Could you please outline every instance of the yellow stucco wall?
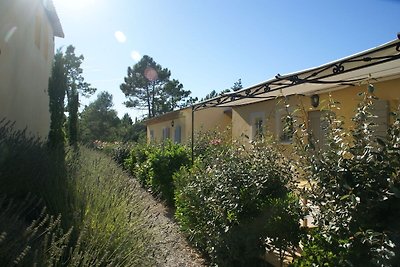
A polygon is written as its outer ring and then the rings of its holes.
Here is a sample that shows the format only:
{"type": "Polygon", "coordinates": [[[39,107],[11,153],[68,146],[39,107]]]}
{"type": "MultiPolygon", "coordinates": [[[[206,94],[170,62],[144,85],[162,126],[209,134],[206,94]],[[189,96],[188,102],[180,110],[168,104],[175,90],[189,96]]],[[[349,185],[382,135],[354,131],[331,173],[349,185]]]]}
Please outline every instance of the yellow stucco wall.
{"type": "Polygon", "coordinates": [[[152,122],[147,124],[147,136],[148,142],[151,141],[159,142],[162,141],[163,134],[162,133],[164,128],[170,128],[170,138],[174,138],[174,131],[179,125],[181,128],[181,134],[182,140],[186,140],[186,126],[187,128],[185,121],[186,121],[184,109],[176,113],[178,114],[173,116],[169,116],[166,118],[161,116],[160,120],[154,123],[152,122]],[[172,128],[172,121],[174,122],[174,126],[172,128]],[[151,137],[151,133],[152,131],[153,135],[151,137]]]}
{"type": "MultiPolygon", "coordinates": [[[[194,117],[195,125],[194,123],[195,134],[201,131],[204,132],[214,130],[220,131],[224,131],[224,130],[231,125],[231,116],[225,113],[227,110],[227,108],[209,108],[201,110],[195,112],[194,117]]],[[[187,115],[187,123],[191,123],[191,117],[187,115]]],[[[191,133],[191,129],[189,129],[189,133],[191,133]]]]}
{"type": "MultiPolygon", "coordinates": [[[[351,128],[353,124],[351,120],[357,107],[357,104],[361,101],[360,92],[366,92],[368,89],[368,84],[357,86],[350,86],[337,90],[319,94],[320,98],[320,105],[316,108],[311,106],[310,96],[291,96],[286,100],[289,105],[292,112],[296,110],[296,114],[300,120],[308,116],[309,112],[313,111],[326,109],[330,95],[334,100],[339,102],[338,107],[341,109],[335,110],[336,115],[344,118],[345,127],[351,128]]],[[[254,117],[261,116],[265,119],[265,128],[276,137],[277,133],[277,126],[276,117],[277,111],[284,108],[285,104],[282,99],[275,99],[233,108],[232,117],[232,135],[233,139],[240,140],[244,142],[252,138],[252,127],[254,117]]],[[[400,78],[379,82],[373,82],[375,89],[374,93],[379,99],[388,101],[390,110],[394,110],[399,106],[400,92],[400,78]]],[[[308,119],[306,118],[306,124],[308,119]]]]}
{"type": "MultiPolygon", "coordinates": [[[[296,111],[297,120],[305,122],[307,124],[309,112],[326,109],[330,98],[340,103],[338,106],[340,109],[335,110],[337,116],[344,118],[345,126],[350,129],[353,125],[351,120],[357,107],[357,105],[362,99],[359,95],[360,92],[367,92],[368,88],[367,84],[357,86],[349,86],[331,91],[320,93],[320,105],[316,108],[311,106],[310,96],[306,96],[294,95],[287,98],[285,102],[282,98],[260,102],[243,106],[233,107],[231,115],[226,112],[226,108],[210,108],[201,110],[195,112],[195,134],[201,131],[217,130],[222,132],[230,126],[233,139],[241,141],[245,143],[252,139],[254,134],[254,120],[261,117],[263,118],[266,130],[277,138],[279,124],[276,119],[286,112],[286,104],[288,104],[290,112],[296,111]]],[[[175,116],[159,117],[158,121],[147,125],[147,136],[150,141],[150,131],[153,131],[154,141],[161,141],[163,128],[168,127],[170,128],[170,136],[173,140],[174,134],[174,128],[180,125],[182,130],[181,136],[182,144],[191,139],[191,107],[175,112],[175,116]],[[174,127],[170,127],[172,121],[174,121],[174,127]]],[[[400,102],[400,78],[396,78],[390,80],[379,82],[374,82],[375,91],[374,93],[380,100],[388,100],[389,108],[394,111],[398,106],[400,102]]]]}
{"type": "Polygon", "coordinates": [[[42,138],[47,138],[50,121],[48,92],[48,81],[51,71],[51,67],[54,51],[54,43],[53,30],[46,14],[41,0],[2,0],[0,3],[0,56],[0,119],[4,117],[9,120],[14,121],[16,129],[23,129],[27,128],[29,132],[42,138]]]}
{"type": "MultiPolygon", "coordinates": [[[[174,135],[174,131],[177,126],[181,126],[181,143],[186,143],[191,139],[192,133],[192,114],[191,108],[181,109],[175,116],[166,115],[164,116],[160,116],[157,122],[147,122],[147,133],[148,141],[150,141],[151,133],[153,131],[153,140],[157,142],[161,141],[163,136],[163,128],[170,127],[170,136],[173,141],[174,135]],[[174,121],[174,127],[172,127],[172,121],[174,121]]],[[[218,130],[222,131],[231,125],[231,119],[230,115],[225,113],[226,108],[210,108],[197,111],[194,114],[194,130],[195,134],[201,131],[218,130]]]]}

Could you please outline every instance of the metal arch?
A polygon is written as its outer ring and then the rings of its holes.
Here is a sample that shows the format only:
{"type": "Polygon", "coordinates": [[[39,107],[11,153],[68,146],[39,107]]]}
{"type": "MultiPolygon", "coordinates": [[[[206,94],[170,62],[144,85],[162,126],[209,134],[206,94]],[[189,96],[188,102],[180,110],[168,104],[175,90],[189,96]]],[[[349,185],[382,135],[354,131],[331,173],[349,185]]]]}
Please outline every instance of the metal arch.
{"type": "MultiPolygon", "coordinates": [[[[255,98],[255,96],[269,92],[286,89],[295,85],[307,83],[314,84],[331,84],[350,85],[354,85],[353,83],[361,81],[363,79],[355,79],[339,80],[325,81],[323,80],[336,75],[365,68],[399,59],[400,59],[400,54],[397,55],[383,56],[376,57],[364,56],[363,57],[350,59],[339,62],[333,63],[302,78],[301,74],[297,74],[285,77],[278,74],[276,75],[274,80],[269,81],[252,88],[230,94],[226,94],[210,100],[193,106],[195,111],[211,107],[217,107],[220,105],[224,105],[228,103],[237,101],[246,98],[255,98]],[[350,63],[354,63],[357,62],[366,62],[366,64],[350,68],[346,66],[350,63]],[[318,75],[331,69],[330,73],[320,76],[318,75]]],[[[400,43],[392,45],[395,50],[400,52],[400,43]]],[[[379,52],[381,49],[373,52],[379,52]]]]}
{"type": "MultiPolygon", "coordinates": [[[[336,84],[341,85],[354,86],[354,83],[362,81],[362,78],[357,79],[337,80],[326,81],[326,79],[336,75],[365,68],[399,59],[400,59],[400,53],[384,56],[368,56],[368,54],[378,53],[385,50],[394,48],[395,51],[400,52],[400,42],[396,42],[386,46],[383,46],[375,50],[337,62],[335,62],[315,70],[310,73],[306,71],[284,77],[278,73],[275,77],[275,79],[240,91],[229,94],[224,94],[218,97],[201,103],[195,104],[191,106],[192,114],[192,141],[191,145],[192,159],[192,165],[194,162],[194,121],[195,111],[213,107],[233,107],[236,105],[227,105],[227,103],[232,103],[239,100],[247,98],[268,99],[275,98],[272,96],[260,96],[260,94],[281,90],[300,84],[308,83],[313,84],[336,84]],[[364,62],[367,64],[348,68],[347,64],[356,63],[357,62],[364,62]],[[331,70],[328,74],[320,75],[325,72],[331,70]],[[300,76],[305,75],[305,77],[300,76]]],[[[397,37],[400,40],[400,32],[397,37]]]]}

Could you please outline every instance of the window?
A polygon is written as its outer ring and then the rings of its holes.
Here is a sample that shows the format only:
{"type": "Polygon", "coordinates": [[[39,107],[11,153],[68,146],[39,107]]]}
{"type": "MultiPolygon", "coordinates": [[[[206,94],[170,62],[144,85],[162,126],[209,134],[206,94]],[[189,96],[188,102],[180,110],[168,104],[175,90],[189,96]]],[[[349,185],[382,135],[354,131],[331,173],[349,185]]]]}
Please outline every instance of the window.
{"type": "Polygon", "coordinates": [[[170,128],[168,127],[164,128],[163,127],[162,134],[162,139],[163,141],[170,138],[170,128]]]}
{"type": "Polygon", "coordinates": [[[150,141],[154,141],[154,130],[150,130],[150,141]]]}
{"type": "Polygon", "coordinates": [[[308,130],[310,134],[310,140],[315,144],[316,148],[320,149],[324,149],[325,148],[326,140],[326,135],[327,131],[328,123],[326,119],[327,113],[327,111],[312,111],[308,113],[308,130]]]}
{"type": "Polygon", "coordinates": [[[174,138],[174,142],[177,143],[181,143],[181,126],[179,125],[175,127],[174,138]]]}
{"type": "Polygon", "coordinates": [[[372,107],[371,108],[371,113],[374,117],[372,121],[374,125],[372,128],[373,132],[376,137],[386,137],[387,133],[388,125],[388,102],[385,100],[375,100],[372,107]]]}
{"type": "Polygon", "coordinates": [[[285,109],[277,111],[276,116],[276,127],[278,140],[282,143],[291,143],[293,138],[294,132],[294,123],[293,116],[285,109]]]}
{"type": "Polygon", "coordinates": [[[250,115],[251,127],[251,140],[260,140],[264,136],[265,126],[265,113],[263,112],[255,112],[250,115]]]}
{"type": "Polygon", "coordinates": [[[294,132],[293,119],[293,117],[289,115],[286,115],[281,117],[281,124],[282,128],[281,130],[280,141],[282,142],[286,142],[290,143],[292,141],[294,132]]]}
{"type": "Polygon", "coordinates": [[[256,120],[255,118],[254,126],[255,130],[254,132],[254,136],[253,136],[255,140],[263,139],[262,138],[264,134],[263,132],[264,124],[263,119],[261,118],[257,118],[256,120]]]}

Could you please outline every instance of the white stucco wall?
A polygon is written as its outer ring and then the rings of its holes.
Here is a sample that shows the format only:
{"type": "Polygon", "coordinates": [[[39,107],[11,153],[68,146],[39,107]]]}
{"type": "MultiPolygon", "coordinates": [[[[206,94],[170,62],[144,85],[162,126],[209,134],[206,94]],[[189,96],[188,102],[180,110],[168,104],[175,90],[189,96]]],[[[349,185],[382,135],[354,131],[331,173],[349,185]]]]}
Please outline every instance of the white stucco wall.
{"type": "Polygon", "coordinates": [[[47,91],[54,51],[54,42],[53,31],[41,0],[0,0],[0,7],[0,119],[4,117],[9,120],[14,121],[17,129],[26,129],[31,133],[45,139],[48,134],[50,121],[49,106],[49,100],[47,91]],[[35,35],[38,33],[37,28],[37,22],[40,26],[40,45],[35,44],[35,35]]]}

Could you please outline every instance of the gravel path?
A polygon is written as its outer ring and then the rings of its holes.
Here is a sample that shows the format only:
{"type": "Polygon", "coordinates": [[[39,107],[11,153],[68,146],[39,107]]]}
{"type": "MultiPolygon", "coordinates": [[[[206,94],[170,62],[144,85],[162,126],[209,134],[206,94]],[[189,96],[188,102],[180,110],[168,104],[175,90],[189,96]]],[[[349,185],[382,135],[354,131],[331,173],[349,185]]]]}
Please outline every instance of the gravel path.
{"type": "Polygon", "coordinates": [[[149,207],[141,213],[144,215],[146,222],[153,233],[154,237],[154,242],[151,243],[157,248],[153,255],[156,259],[158,263],[157,267],[200,267],[207,266],[204,260],[196,249],[191,247],[179,229],[179,227],[174,220],[172,215],[168,208],[153,197],[150,193],[146,191],[138,185],[137,181],[133,179],[132,183],[135,188],[142,191],[140,195],[142,199],[137,200],[147,204],[145,205],[149,207]]]}

